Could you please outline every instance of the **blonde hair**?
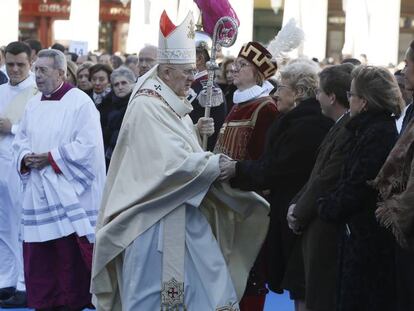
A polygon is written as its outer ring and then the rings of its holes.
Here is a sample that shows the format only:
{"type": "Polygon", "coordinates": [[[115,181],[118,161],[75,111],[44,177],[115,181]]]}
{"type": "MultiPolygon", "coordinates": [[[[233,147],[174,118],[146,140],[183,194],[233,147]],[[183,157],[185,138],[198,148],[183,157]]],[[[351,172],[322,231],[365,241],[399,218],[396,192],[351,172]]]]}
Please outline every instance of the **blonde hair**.
{"type": "Polygon", "coordinates": [[[387,111],[393,114],[398,118],[403,111],[404,103],[400,89],[395,78],[386,68],[374,66],[359,66],[352,71],[352,78],[353,78],[356,95],[366,100],[367,102],[367,109],[373,111],[387,111]]]}
{"type": "Polygon", "coordinates": [[[87,61],[83,63],[77,67],[76,75],[78,76],[79,75],[81,71],[86,70],[88,70],[89,73],[89,68],[93,66],[94,64],[93,62],[87,61]]]}
{"type": "Polygon", "coordinates": [[[281,79],[285,80],[290,88],[297,94],[302,90],[302,96],[295,98],[300,101],[316,96],[316,92],[319,85],[319,79],[318,75],[320,68],[315,62],[307,59],[297,59],[290,62],[284,67],[280,71],[280,75],[281,79]]]}

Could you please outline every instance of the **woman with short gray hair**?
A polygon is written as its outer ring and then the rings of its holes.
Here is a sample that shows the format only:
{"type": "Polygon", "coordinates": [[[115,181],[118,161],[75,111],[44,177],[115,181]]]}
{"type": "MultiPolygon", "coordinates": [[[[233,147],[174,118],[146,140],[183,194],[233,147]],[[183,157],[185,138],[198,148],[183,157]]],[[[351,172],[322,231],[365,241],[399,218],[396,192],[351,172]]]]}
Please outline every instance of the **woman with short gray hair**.
{"type": "Polygon", "coordinates": [[[112,72],[110,78],[112,90],[103,100],[102,104],[98,106],[101,116],[101,124],[103,133],[105,154],[106,163],[108,168],[111,157],[116,144],[119,132],[122,122],[136,79],[134,73],[127,67],[122,66],[112,72]]]}
{"type": "Polygon", "coordinates": [[[292,261],[292,255],[300,250],[301,245],[296,235],[289,229],[286,217],[291,200],[306,182],[314,165],[319,146],[332,125],[333,121],[322,115],[319,102],[315,98],[318,85],[318,66],[307,60],[300,60],[289,63],[281,71],[281,82],[276,93],[277,107],[283,116],[277,118],[267,133],[267,144],[265,148],[265,152],[259,160],[234,162],[222,165],[230,168],[222,174],[231,178],[231,186],[246,190],[270,190],[270,202],[271,206],[269,231],[267,236],[268,250],[267,256],[268,284],[269,289],[280,294],[285,289],[289,290],[291,299],[295,300],[295,310],[304,310],[304,275],[285,280],[286,272],[298,263],[292,261]]]}
{"type": "Polygon", "coordinates": [[[112,87],[114,83],[118,78],[123,77],[128,80],[131,84],[135,83],[136,79],[136,78],[132,70],[127,67],[123,66],[122,66],[117,69],[113,71],[110,77],[112,87]]]}
{"type": "Polygon", "coordinates": [[[278,107],[279,111],[286,112],[292,109],[302,101],[312,98],[315,98],[319,83],[319,79],[318,74],[320,70],[319,66],[313,61],[305,59],[299,59],[288,63],[285,67],[280,70],[281,83],[278,85],[278,89],[276,93],[278,100],[278,107]]]}

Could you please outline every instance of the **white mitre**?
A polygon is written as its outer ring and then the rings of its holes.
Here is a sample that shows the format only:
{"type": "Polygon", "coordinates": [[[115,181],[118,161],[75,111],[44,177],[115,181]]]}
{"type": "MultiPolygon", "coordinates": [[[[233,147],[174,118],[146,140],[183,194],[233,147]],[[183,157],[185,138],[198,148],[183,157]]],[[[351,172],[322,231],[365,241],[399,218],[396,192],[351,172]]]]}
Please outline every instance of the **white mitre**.
{"type": "Polygon", "coordinates": [[[179,25],[175,26],[170,19],[165,11],[161,14],[160,23],[158,53],[158,64],[184,64],[195,63],[196,56],[195,45],[195,37],[194,20],[192,12],[189,12],[183,22],[179,25]]]}
{"type": "Polygon", "coordinates": [[[160,23],[158,57],[158,62],[159,63],[138,79],[130,98],[131,103],[134,99],[136,94],[148,79],[153,79],[157,76],[158,64],[183,64],[195,64],[196,57],[195,40],[195,32],[192,12],[189,12],[186,18],[179,26],[175,26],[169,18],[165,11],[161,14],[160,23]]]}

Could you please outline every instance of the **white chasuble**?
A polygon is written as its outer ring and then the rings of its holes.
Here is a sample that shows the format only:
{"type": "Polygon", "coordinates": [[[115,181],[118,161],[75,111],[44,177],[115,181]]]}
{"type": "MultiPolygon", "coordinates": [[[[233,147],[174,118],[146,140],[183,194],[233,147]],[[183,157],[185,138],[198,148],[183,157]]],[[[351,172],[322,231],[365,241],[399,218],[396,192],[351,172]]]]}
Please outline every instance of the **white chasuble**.
{"type": "Polygon", "coordinates": [[[93,265],[91,289],[97,310],[165,310],[214,311],[239,310],[238,301],[243,293],[249,271],[252,266],[266,234],[268,223],[268,204],[254,194],[233,190],[220,184],[213,184],[219,175],[219,156],[202,150],[194,127],[188,114],[192,108],[188,102],[177,97],[157,76],[155,68],[139,80],[128,107],[109,169],[102,205],[98,221],[93,265]],[[240,243],[239,236],[245,238],[243,248],[240,243]],[[247,221],[249,230],[240,228],[247,221]]]}

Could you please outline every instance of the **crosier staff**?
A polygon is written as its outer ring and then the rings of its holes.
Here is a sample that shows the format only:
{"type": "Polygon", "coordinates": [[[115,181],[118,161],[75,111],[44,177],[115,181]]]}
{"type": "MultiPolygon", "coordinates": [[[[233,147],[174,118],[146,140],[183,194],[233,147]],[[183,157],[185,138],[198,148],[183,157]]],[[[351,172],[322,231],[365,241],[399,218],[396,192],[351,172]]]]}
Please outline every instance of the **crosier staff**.
{"type": "MultiPolygon", "coordinates": [[[[221,89],[214,86],[214,77],[215,71],[219,68],[216,62],[216,55],[218,44],[222,47],[229,47],[233,45],[237,37],[238,29],[237,21],[233,18],[228,16],[224,16],[219,19],[215,25],[213,34],[211,54],[209,63],[207,61],[208,79],[206,85],[201,92],[199,96],[199,102],[202,107],[205,107],[205,112],[204,116],[208,118],[210,117],[210,113],[211,107],[216,107],[223,103],[223,95],[221,89]]],[[[202,145],[204,150],[207,150],[207,135],[203,135],[202,145]]]]}

